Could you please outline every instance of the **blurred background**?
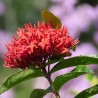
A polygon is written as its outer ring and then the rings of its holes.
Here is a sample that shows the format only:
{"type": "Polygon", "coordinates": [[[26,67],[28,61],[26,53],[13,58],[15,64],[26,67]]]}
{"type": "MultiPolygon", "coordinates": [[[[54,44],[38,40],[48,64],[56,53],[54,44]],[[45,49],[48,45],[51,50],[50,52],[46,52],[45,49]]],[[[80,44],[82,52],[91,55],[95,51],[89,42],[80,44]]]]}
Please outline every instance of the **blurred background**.
{"type": "MultiPolygon", "coordinates": [[[[3,60],[4,54],[6,51],[5,43],[8,42],[10,42],[12,39],[12,35],[15,34],[18,27],[23,27],[25,23],[27,23],[31,22],[32,24],[36,24],[38,20],[39,21],[42,21],[41,15],[41,11],[46,10],[46,9],[50,11],[60,18],[62,22],[62,24],[66,26],[68,28],[69,32],[73,37],[74,38],[79,38],[80,42],[77,46],[77,48],[76,52],[74,52],[72,56],[81,55],[94,54],[98,54],[98,0],[0,0],[0,86],[3,82],[3,81],[12,74],[20,70],[18,69],[8,69],[3,67],[3,60]]],[[[81,91],[89,87],[98,83],[98,67],[95,65],[91,65],[90,67],[96,72],[96,76],[89,75],[81,76],[78,78],[74,79],[66,84],[62,89],[60,93],[61,97],[62,98],[70,98],[74,98],[75,95],[81,91]]],[[[29,96],[33,88],[37,87],[44,88],[48,87],[48,82],[42,78],[40,78],[40,81],[42,81],[42,83],[40,82],[39,84],[39,79],[33,80],[29,80],[22,83],[14,87],[10,90],[0,95],[0,98],[29,98],[29,96]]],[[[52,77],[54,79],[56,75],[60,75],[61,74],[66,73],[72,70],[72,68],[69,68],[62,70],[59,72],[55,73],[52,77]]],[[[93,98],[98,98],[97,94],[96,96],[91,97],[93,98]]],[[[47,96],[44,97],[46,98],[50,98],[49,95],[47,96]]]]}

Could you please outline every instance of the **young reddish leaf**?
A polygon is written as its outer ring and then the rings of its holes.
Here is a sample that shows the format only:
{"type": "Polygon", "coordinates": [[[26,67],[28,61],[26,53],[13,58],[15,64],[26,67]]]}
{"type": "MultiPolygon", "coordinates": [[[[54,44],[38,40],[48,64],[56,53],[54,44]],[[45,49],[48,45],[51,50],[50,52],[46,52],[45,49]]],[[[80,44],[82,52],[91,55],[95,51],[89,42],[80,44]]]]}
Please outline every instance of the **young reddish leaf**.
{"type": "Polygon", "coordinates": [[[45,10],[41,12],[42,17],[45,23],[48,24],[50,23],[53,28],[57,28],[60,29],[62,25],[61,21],[60,20],[60,19],[50,12],[46,10],[45,10]]]}

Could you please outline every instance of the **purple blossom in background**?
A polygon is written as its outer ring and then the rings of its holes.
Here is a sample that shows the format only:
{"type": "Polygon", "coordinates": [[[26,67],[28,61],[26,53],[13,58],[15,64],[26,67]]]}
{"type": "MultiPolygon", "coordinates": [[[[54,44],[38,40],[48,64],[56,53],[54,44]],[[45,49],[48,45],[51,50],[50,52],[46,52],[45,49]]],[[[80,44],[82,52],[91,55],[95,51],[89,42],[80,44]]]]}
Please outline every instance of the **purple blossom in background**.
{"type": "Polygon", "coordinates": [[[63,24],[64,25],[68,27],[69,31],[74,38],[78,37],[80,36],[80,32],[87,31],[88,31],[89,27],[91,24],[92,23],[94,24],[97,20],[98,22],[98,9],[97,5],[96,7],[93,7],[87,4],[83,4],[79,6],[75,7],[75,5],[77,2],[77,0],[59,0],[62,2],[55,4],[57,5],[54,5],[49,8],[49,10],[59,17],[60,17],[61,20],[63,24]],[[72,6],[69,6],[70,5],[72,6]]]}
{"type": "Polygon", "coordinates": [[[3,56],[6,51],[6,47],[5,44],[6,42],[10,42],[12,38],[11,34],[8,33],[2,30],[0,30],[0,56],[3,56]]]}
{"type": "Polygon", "coordinates": [[[84,77],[86,76],[79,76],[79,77],[72,80],[65,84],[61,90],[60,94],[61,96],[61,98],[65,98],[63,97],[66,96],[66,98],[74,98],[75,95],[89,87],[90,87],[90,82],[84,77]]]}
{"type": "Polygon", "coordinates": [[[94,55],[98,54],[98,50],[94,47],[94,45],[90,43],[83,43],[79,45],[78,45],[76,49],[76,52],[73,52],[72,55],[73,56],[86,55],[92,55],[96,54],[94,55]]]}
{"type": "Polygon", "coordinates": [[[90,27],[91,23],[95,23],[94,22],[97,18],[98,17],[95,11],[95,8],[90,6],[90,5],[85,4],[80,6],[79,5],[76,9],[76,10],[73,11],[70,15],[64,16],[62,17],[64,17],[62,23],[63,21],[63,24],[69,28],[69,32],[74,36],[72,37],[79,37],[80,35],[79,31],[80,32],[87,31],[89,30],[89,25],[90,27]]]}
{"type": "MultiPolygon", "coordinates": [[[[95,22],[95,25],[98,31],[98,18],[97,19],[93,22],[95,22]]],[[[95,8],[95,12],[97,16],[98,17],[98,4],[95,8]]]]}
{"type": "Polygon", "coordinates": [[[63,0],[65,1],[61,0],[52,0],[55,4],[56,2],[56,4],[50,7],[49,10],[55,14],[56,16],[60,17],[61,21],[63,17],[64,16],[71,13],[73,11],[74,11],[75,4],[77,3],[77,0],[63,0]]]}
{"type": "Polygon", "coordinates": [[[95,31],[94,38],[93,39],[96,44],[98,45],[98,30],[96,33],[95,31]]]}
{"type": "Polygon", "coordinates": [[[14,92],[11,90],[9,90],[0,95],[0,98],[14,98],[14,92]]]}
{"type": "Polygon", "coordinates": [[[5,7],[4,3],[0,1],[0,15],[2,15],[5,11],[5,7]]]}
{"type": "Polygon", "coordinates": [[[43,89],[45,89],[49,87],[49,85],[47,79],[45,79],[44,77],[40,77],[34,80],[33,82],[36,83],[33,85],[33,88],[39,88],[39,87],[43,89]],[[42,81],[41,83],[40,81],[42,81]],[[40,83],[39,82],[40,82],[40,83]]]}

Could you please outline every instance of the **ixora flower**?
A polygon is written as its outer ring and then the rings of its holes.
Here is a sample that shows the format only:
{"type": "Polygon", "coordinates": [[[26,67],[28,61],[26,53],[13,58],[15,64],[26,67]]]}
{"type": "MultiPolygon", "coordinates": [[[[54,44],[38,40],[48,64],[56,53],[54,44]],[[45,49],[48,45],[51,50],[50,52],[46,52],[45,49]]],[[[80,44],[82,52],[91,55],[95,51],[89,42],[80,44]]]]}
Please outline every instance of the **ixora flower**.
{"type": "Polygon", "coordinates": [[[8,50],[6,54],[4,59],[5,65],[4,65],[5,67],[14,68],[22,68],[22,69],[26,68],[39,66],[40,67],[46,63],[52,56],[61,54],[65,54],[67,57],[70,53],[70,51],[69,50],[78,43],[78,39],[74,40],[69,34],[67,28],[63,27],[61,29],[55,28],[57,29],[51,28],[53,27],[49,24],[42,23],[38,22],[37,26],[30,24],[25,24],[24,28],[19,28],[17,32],[17,37],[14,37],[13,41],[11,43],[7,43],[6,45],[8,50]]]}

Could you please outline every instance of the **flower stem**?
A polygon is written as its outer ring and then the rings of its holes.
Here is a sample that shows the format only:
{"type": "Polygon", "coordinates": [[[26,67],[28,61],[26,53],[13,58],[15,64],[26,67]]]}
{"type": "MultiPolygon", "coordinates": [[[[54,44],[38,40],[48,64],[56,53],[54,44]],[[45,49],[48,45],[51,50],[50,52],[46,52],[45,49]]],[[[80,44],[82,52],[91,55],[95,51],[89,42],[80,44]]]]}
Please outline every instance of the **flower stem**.
{"type": "Polygon", "coordinates": [[[42,68],[42,69],[45,75],[45,76],[48,80],[48,81],[50,84],[52,88],[54,95],[55,93],[56,98],[60,98],[59,94],[54,90],[53,85],[49,72],[48,73],[45,67],[42,68]]]}

